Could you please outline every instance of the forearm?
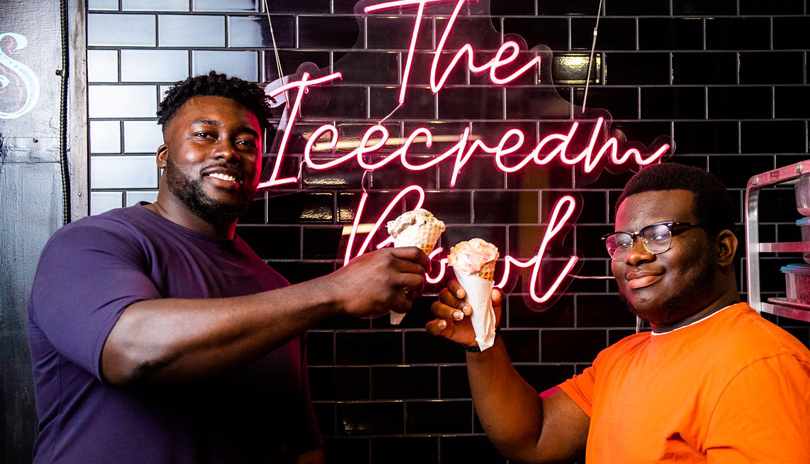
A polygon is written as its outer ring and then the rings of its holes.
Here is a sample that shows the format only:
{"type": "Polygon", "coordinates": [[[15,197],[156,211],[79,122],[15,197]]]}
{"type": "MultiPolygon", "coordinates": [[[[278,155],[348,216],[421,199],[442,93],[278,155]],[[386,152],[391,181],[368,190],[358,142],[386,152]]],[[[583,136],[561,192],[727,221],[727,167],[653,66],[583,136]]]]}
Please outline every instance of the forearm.
{"type": "Polygon", "coordinates": [[[334,284],[331,275],[323,278],[271,291],[240,297],[217,299],[160,299],[141,301],[127,308],[109,335],[102,352],[102,370],[106,379],[113,384],[181,382],[214,374],[248,364],[300,334],[312,326],[340,311],[340,305],[331,297],[337,293],[329,288],[334,284]]]}
{"type": "Polygon", "coordinates": [[[542,405],[537,392],[517,373],[508,356],[503,342],[499,338],[493,347],[480,353],[468,353],[467,358],[468,374],[474,403],[477,414],[489,438],[506,458],[521,462],[532,462],[535,456],[543,422],[543,414],[542,405]]]}

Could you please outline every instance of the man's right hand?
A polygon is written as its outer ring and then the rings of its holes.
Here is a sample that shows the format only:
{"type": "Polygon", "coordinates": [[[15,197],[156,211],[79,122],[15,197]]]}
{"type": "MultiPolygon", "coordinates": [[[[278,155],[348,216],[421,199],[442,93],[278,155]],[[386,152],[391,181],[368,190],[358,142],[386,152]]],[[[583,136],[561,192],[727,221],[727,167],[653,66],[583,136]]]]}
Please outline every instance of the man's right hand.
{"type": "MultiPolygon", "coordinates": [[[[438,300],[432,304],[431,310],[437,318],[427,324],[426,329],[430,334],[442,336],[457,343],[472,347],[477,345],[475,338],[475,333],[469,316],[472,314],[472,306],[465,300],[466,292],[457,280],[453,279],[448,284],[447,288],[443,289],[438,300]]],[[[500,289],[493,288],[491,296],[497,324],[501,316],[503,295],[500,289]]]]}
{"type": "Polygon", "coordinates": [[[430,265],[427,255],[417,247],[403,247],[399,248],[384,248],[361,256],[353,260],[346,266],[329,275],[332,289],[342,313],[357,317],[381,315],[390,310],[405,314],[410,309],[414,300],[421,295],[425,281],[425,274],[430,265]]]}

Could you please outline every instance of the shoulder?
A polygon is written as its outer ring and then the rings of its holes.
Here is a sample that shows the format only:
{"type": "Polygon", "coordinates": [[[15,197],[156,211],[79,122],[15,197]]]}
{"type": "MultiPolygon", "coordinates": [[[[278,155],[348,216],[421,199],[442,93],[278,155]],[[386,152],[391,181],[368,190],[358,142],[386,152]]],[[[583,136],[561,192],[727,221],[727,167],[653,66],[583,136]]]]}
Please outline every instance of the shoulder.
{"type": "Polygon", "coordinates": [[[119,208],[97,215],[85,217],[67,224],[61,228],[54,234],[52,238],[59,238],[64,235],[90,234],[104,232],[102,231],[131,230],[138,228],[138,225],[148,221],[149,212],[141,206],[133,206],[131,207],[119,208]]]}
{"type": "Polygon", "coordinates": [[[649,343],[651,337],[650,332],[640,332],[625,337],[601,351],[597,357],[597,360],[615,359],[632,354],[639,350],[644,349],[649,343]]]}
{"type": "Polygon", "coordinates": [[[47,242],[42,253],[43,257],[53,253],[58,255],[75,253],[84,250],[97,250],[114,249],[118,252],[123,252],[129,247],[136,249],[141,247],[137,244],[149,228],[143,225],[148,211],[139,211],[143,207],[135,206],[133,207],[121,208],[104,213],[100,215],[86,217],[67,224],[55,232],[47,242]]]}
{"type": "Polygon", "coordinates": [[[729,309],[729,313],[719,320],[713,331],[713,337],[723,342],[715,344],[720,353],[739,358],[743,364],[783,355],[789,355],[806,363],[810,361],[810,350],[791,334],[784,329],[765,319],[749,306],[743,303],[729,309]]]}

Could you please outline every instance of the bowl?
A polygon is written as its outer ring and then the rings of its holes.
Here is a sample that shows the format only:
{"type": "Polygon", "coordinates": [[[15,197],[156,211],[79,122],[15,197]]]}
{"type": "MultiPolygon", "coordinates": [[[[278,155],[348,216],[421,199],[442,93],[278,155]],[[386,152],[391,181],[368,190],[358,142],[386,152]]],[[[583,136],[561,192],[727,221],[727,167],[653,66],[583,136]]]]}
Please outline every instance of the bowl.
{"type": "Polygon", "coordinates": [[[796,205],[797,205],[798,212],[804,216],[810,216],[810,174],[805,174],[800,177],[799,182],[795,186],[796,205]]]}

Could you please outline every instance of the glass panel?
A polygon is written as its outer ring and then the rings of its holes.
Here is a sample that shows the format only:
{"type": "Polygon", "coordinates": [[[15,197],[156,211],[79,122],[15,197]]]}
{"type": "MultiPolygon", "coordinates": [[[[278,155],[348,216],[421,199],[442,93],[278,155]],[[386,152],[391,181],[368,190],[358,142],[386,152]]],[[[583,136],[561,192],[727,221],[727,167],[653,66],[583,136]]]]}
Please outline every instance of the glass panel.
{"type": "Polygon", "coordinates": [[[114,50],[89,50],[87,56],[88,78],[88,82],[118,82],[118,53],[114,50]]]}
{"type": "Polygon", "coordinates": [[[89,87],[88,96],[89,118],[128,117],[132,118],[143,117],[155,117],[157,109],[156,86],[120,86],[98,85],[89,87]]]}
{"type": "Polygon", "coordinates": [[[258,81],[258,56],[257,52],[251,51],[193,51],[193,75],[204,74],[213,70],[254,82],[258,81]]]}
{"type": "MultiPolygon", "coordinates": [[[[269,25],[266,17],[258,16],[260,17],[252,16],[248,17],[229,17],[229,47],[265,47],[272,48],[273,43],[269,25]]],[[[294,47],[294,21],[293,17],[287,16],[273,16],[272,21],[274,35],[277,47],[294,47]]]]}
{"type": "Polygon", "coordinates": [[[158,183],[157,168],[154,156],[93,156],[91,160],[91,189],[117,188],[157,188],[158,183]]]}
{"type": "Polygon", "coordinates": [[[193,0],[193,7],[194,11],[258,11],[257,0],[228,0],[226,3],[221,0],[193,0]]]}
{"type": "MultiPolygon", "coordinates": [[[[600,7],[600,2],[595,0],[570,0],[563,2],[552,0],[538,0],[538,14],[542,16],[547,15],[564,16],[562,15],[596,15],[600,7]]],[[[516,3],[520,5],[512,10],[504,8],[511,2],[504,2],[506,5],[499,5],[497,14],[530,16],[534,15],[533,6],[533,2],[518,1],[512,0],[511,3],[516,3]]],[[[495,15],[496,8],[493,4],[492,10],[495,15]]],[[[496,3],[502,3],[501,1],[496,3]]]]}
{"type": "Polygon", "coordinates": [[[639,45],[641,50],[703,50],[704,36],[704,26],[702,18],[640,18],[639,23],[639,45]]]}
{"type": "Polygon", "coordinates": [[[121,153],[121,130],[119,121],[90,121],[90,149],[91,153],[121,153]]]}
{"type": "Polygon", "coordinates": [[[132,206],[142,201],[153,203],[157,200],[157,196],[158,192],[155,190],[153,191],[129,191],[125,192],[126,202],[126,206],[132,206]]]}
{"type": "Polygon", "coordinates": [[[109,10],[118,11],[118,0],[88,0],[88,10],[109,10]]]}
{"type": "Polygon", "coordinates": [[[122,5],[122,10],[147,11],[189,11],[189,4],[188,0],[123,0],[122,5]]]}
{"type": "Polygon", "coordinates": [[[718,50],[768,50],[771,46],[771,29],[770,18],[709,18],[706,22],[706,48],[718,50]]]}
{"type": "Polygon", "coordinates": [[[673,0],[673,13],[676,15],[697,16],[706,15],[732,15],[736,14],[737,1],[731,0],[708,2],[697,0],[673,0]]]}
{"type": "Polygon", "coordinates": [[[358,40],[359,28],[357,20],[352,17],[311,17],[301,16],[299,19],[299,46],[317,48],[348,49],[352,48],[358,40]]]}
{"type": "Polygon", "coordinates": [[[182,46],[223,47],[225,43],[225,18],[218,16],[194,16],[162,15],[158,17],[159,41],[159,46],[182,46]]]}
{"type": "Polygon", "coordinates": [[[108,14],[88,14],[87,39],[89,46],[155,46],[156,42],[155,33],[155,17],[151,15],[130,15],[108,14]]]}
{"type": "MultiPolygon", "coordinates": [[[[590,56],[586,54],[557,54],[553,55],[552,72],[553,80],[555,84],[585,84],[588,79],[590,56]]],[[[602,73],[602,65],[601,54],[595,54],[593,63],[590,67],[590,84],[599,84],[602,73]]]]}
{"type": "Polygon", "coordinates": [[[334,3],[334,13],[352,13],[357,0],[297,0],[293,1],[285,0],[268,0],[267,3],[269,12],[273,14],[281,12],[292,13],[328,13],[330,10],[330,3],[334,3]],[[340,3],[350,3],[352,6],[344,5],[340,5],[340,3]]]}
{"type": "Polygon", "coordinates": [[[157,149],[163,142],[163,137],[161,127],[154,121],[124,121],[124,153],[155,153],[157,149]]]}
{"type": "Polygon", "coordinates": [[[174,82],[188,77],[188,52],[184,50],[121,50],[121,59],[122,82],[174,82]]]}
{"type": "Polygon", "coordinates": [[[123,197],[122,192],[92,192],[90,199],[90,215],[97,215],[113,209],[122,207],[123,203],[123,197]]]}

